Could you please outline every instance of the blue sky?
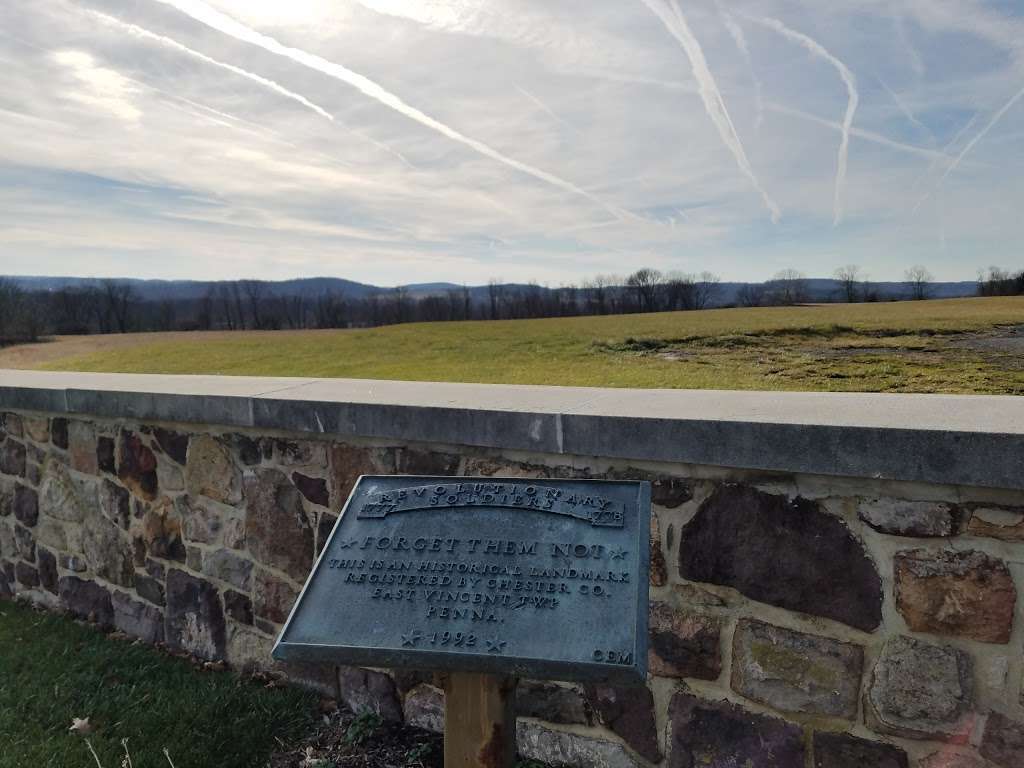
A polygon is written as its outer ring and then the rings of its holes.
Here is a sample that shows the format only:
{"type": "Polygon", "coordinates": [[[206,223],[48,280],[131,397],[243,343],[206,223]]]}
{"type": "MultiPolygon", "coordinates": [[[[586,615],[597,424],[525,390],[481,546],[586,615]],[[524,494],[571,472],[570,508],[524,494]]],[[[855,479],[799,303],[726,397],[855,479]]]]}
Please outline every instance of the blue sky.
{"type": "Polygon", "coordinates": [[[688,273],[708,269],[727,279],[763,279],[787,267],[822,277],[851,262],[875,280],[899,279],[908,265],[924,263],[938,279],[969,279],[986,266],[1024,267],[1024,4],[993,0],[698,0],[535,0],[289,0],[6,0],[0,11],[0,273],[189,278],[336,276],[385,285],[432,281],[534,280],[555,285],[597,274],[624,274],[642,265],[688,273]]]}

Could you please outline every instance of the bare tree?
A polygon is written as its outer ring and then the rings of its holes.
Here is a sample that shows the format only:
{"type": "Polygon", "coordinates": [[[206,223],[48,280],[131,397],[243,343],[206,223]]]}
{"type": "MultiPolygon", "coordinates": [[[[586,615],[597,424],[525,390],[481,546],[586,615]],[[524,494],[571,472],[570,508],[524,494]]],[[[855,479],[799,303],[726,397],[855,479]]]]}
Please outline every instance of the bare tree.
{"type": "Polygon", "coordinates": [[[717,296],[721,289],[719,276],[709,271],[702,271],[695,281],[694,306],[695,309],[704,309],[717,296]]]}
{"type": "Polygon", "coordinates": [[[736,298],[738,306],[745,307],[759,307],[763,305],[765,300],[765,288],[764,284],[745,283],[738,289],[736,298]]]}
{"type": "Polygon", "coordinates": [[[906,270],[905,275],[905,279],[910,285],[911,295],[914,300],[924,300],[931,294],[931,284],[933,277],[927,268],[922,265],[915,265],[906,270]]]}
{"type": "Polygon", "coordinates": [[[840,283],[840,288],[846,302],[853,303],[857,301],[858,293],[858,282],[864,279],[860,269],[857,265],[850,264],[839,268],[835,270],[834,276],[840,283]]]}
{"type": "Polygon", "coordinates": [[[648,268],[641,268],[630,275],[625,284],[635,292],[639,311],[644,312],[656,311],[658,307],[658,295],[665,278],[659,270],[648,268]]]}
{"type": "Polygon", "coordinates": [[[101,282],[105,305],[104,310],[109,319],[108,323],[112,328],[116,328],[119,333],[126,333],[129,327],[131,306],[134,300],[134,291],[130,283],[122,281],[108,279],[101,282]]]}
{"type": "Polygon", "coordinates": [[[794,269],[786,269],[777,273],[767,284],[768,290],[772,303],[783,305],[791,305],[807,302],[809,297],[806,278],[804,274],[794,269]]]}
{"type": "Polygon", "coordinates": [[[256,280],[246,280],[241,282],[241,288],[247,300],[253,327],[258,330],[266,328],[268,324],[268,319],[266,315],[266,309],[264,305],[267,292],[265,282],[256,280]]]}

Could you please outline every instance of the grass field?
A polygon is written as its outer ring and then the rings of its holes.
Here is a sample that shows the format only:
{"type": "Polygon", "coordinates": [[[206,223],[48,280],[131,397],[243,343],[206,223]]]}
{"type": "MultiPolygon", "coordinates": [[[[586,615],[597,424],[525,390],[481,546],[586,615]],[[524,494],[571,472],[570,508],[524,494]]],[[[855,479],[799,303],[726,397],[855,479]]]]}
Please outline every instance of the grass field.
{"type": "Polygon", "coordinates": [[[213,765],[230,768],[266,765],[271,753],[305,735],[317,719],[317,697],[295,689],[269,689],[228,672],[200,672],[186,660],[170,657],[150,647],[112,640],[94,628],[10,602],[0,602],[0,768],[96,766],[81,733],[68,731],[73,718],[88,719],[92,731],[87,736],[104,768],[121,767],[124,751],[121,740],[127,738],[134,766],[170,766],[163,751],[164,747],[178,768],[213,765]]]}
{"type": "MultiPolygon", "coordinates": [[[[38,357],[22,352],[22,366],[61,370],[331,377],[630,387],[990,393],[1024,394],[1024,296],[847,305],[840,304],[513,321],[412,324],[365,330],[172,334],[66,340],[42,346],[38,357]]],[[[0,366],[13,364],[0,351],[0,366]]]]}

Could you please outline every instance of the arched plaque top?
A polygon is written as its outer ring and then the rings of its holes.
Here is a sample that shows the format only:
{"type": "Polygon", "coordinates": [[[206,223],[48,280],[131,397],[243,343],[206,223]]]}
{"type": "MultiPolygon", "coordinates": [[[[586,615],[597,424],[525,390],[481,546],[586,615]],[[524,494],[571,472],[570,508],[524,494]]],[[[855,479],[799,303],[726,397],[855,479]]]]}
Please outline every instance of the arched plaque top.
{"type": "Polygon", "coordinates": [[[358,509],[357,519],[385,518],[390,514],[421,510],[478,507],[525,509],[572,517],[589,522],[594,526],[623,527],[624,504],[584,491],[570,491],[531,483],[505,482],[461,482],[404,487],[370,494],[358,509]]]}

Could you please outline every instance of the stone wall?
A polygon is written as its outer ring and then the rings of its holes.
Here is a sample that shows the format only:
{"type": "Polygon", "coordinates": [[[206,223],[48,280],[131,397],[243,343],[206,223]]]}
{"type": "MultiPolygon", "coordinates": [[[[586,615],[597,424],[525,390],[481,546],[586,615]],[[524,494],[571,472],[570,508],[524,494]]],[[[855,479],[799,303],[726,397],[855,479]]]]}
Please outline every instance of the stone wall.
{"type": "Polygon", "coordinates": [[[20,409],[0,410],[0,596],[21,595],[53,609],[63,609],[149,641],[243,668],[275,669],[359,707],[435,730],[444,727],[442,698],[429,674],[282,665],[269,658],[274,639],[358,475],[371,473],[641,479],[653,483],[649,677],[647,687],[624,688],[521,681],[518,692],[520,752],[533,758],[579,766],[864,768],[868,766],[938,768],[1024,765],[1024,613],[1017,592],[1024,576],[1024,493],[1018,488],[951,485],[529,451],[416,441],[20,409]]]}

